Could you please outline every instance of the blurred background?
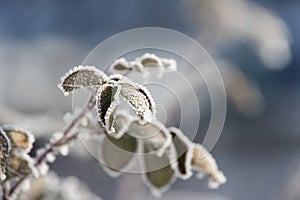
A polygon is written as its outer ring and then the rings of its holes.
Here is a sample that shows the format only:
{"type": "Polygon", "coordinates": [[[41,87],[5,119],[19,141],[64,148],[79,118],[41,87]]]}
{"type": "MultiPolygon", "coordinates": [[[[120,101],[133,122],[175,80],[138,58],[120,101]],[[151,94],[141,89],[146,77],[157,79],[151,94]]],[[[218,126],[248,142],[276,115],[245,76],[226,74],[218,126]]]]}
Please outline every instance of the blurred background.
{"type": "MultiPolygon", "coordinates": [[[[43,144],[51,133],[63,126],[62,118],[63,112],[72,110],[71,99],[63,97],[57,87],[61,75],[73,66],[81,63],[85,57],[98,43],[119,32],[138,27],[163,27],[179,31],[193,38],[203,45],[218,65],[224,80],[228,101],[227,117],[221,137],[212,152],[228,179],[228,183],[216,191],[207,189],[206,182],[193,178],[187,181],[177,181],[162,199],[198,199],[217,200],[230,199],[235,200],[270,199],[299,200],[300,196],[299,188],[300,182],[300,70],[299,66],[300,44],[298,37],[300,33],[300,4],[298,0],[259,0],[255,1],[247,0],[143,0],[83,1],[79,0],[69,1],[50,0],[30,1],[10,1],[0,0],[0,124],[13,123],[31,127],[38,137],[37,147],[43,144]]],[[[116,179],[111,179],[104,173],[95,160],[76,150],[82,147],[75,146],[75,152],[70,157],[60,158],[52,167],[61,177],[76,176],[86,184],[93,193],[104,199],[152,199],[138,175],[125,175],[116,179]]],[[[201,120],[208,120],[210,115],[208,112],[201,120]]],[[[195,140],[201,142],[201,133],[195,140]]]]}

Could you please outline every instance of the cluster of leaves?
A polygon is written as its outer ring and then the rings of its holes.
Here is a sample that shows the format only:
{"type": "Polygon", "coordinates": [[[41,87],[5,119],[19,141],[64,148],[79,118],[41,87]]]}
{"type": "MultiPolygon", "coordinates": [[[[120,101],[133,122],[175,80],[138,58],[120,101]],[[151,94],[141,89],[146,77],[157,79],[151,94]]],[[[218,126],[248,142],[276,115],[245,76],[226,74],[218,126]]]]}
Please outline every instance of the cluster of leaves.
{"type": "MultiPolygon", "coordinates": [[[[108,76],[101,71],[91,66],[78,66],[68,72],[63,78],[59,88],[67,95],[79,88],[92,88],[96,102],[95,104],[98,117],[98,121],[106,136],[101,141],[101,156],[104,170],[113,176],[118,176],[128,169],[137,161],[139,162],[143,172],[142,174],[144,182],[150,187],[154,195],[158,196],[163,192],[167,190],[177,177],[185,180],[192,176],[192,171],[195,170],[202,174],[208,175],[209,179],[209,187],[215,188],[226,182],[226,178],[218,168],[214,158],[207,152],[203,146],[191,142],[178,128],[167,128],[155,118],[156,111],[154,102],[148,90],[144,87],[119,74],[115,74],[108,76]],[[128,103],[137,116],[131,116],[128,112],[117,109],[121,103],[121,99],[128,103]]],[[[132,62],[128,62],[123,58],[119,59],[113,63],[112,68],[120,71],[125,70],[129,71],[135,69],[134,64],[139,63],[139,72],[142,67],[153,65],[159,66],[164,60],[152,54],[146,54],[132,62]]],[[[171,63],[176,62],[172,60],[164,59],[171,63]]]]}
{"type": "MultiPolygon", "coordinates": [[[[77,137],[79,133],[76,128],[85,127],[89,124],[85,120],[92,120],[87,117],[92,109],[96,110],[98,123],[105,134],[101,134],[101,139],[97,145],[101,150],[100,156],[103,162],[103,169],[110,175],[116,177],[125,172],[135,163],[139,163],[145,184],[150,187],[154,195],[158,196],[169,188],[176,178],[187,179],[191,177],[194,170],[209,177],[209,187],[215,188],[226,182],[226,178],[219,169],[213,157],[200,145],[192,142],[176,127],[168,128],[156,119],[156,106],[148,90],[144,87],[119,74],[115,74],[108,76],[101,71],[91,66],[78,66],[68,72],[63,78],[59,86],[65,95],[72,93],[75,89],[88,88],[92,94],[85,107],[79,112],[73,120],[68,121],[64,130],[54,133],[49,142],[42,148],[36,151],[36,158],[29,155],[35,139],[30,131],[19,127],[6,125],[0,128],[0,165],[1,191],[3,199],[12,199],[18,196],[25,182],[33,184],[44,178],[39,177],[47,175],[49,167],[46,162],[54,162],[57,154],[67,155],[69,146],[77,137]],[[119,109],[122,100],[131,106],[136,115],[132,116],[129,112],[119,109]]],[[[151,54],[147,54],[135,60],[146,66],[153,65],[166,67],[171,64],[176,66],[176,62],[172,60],[159,58],[151,54]]],[[[51,188],[45,187],[37,198],[49,199],[63,197],[62,190],[56,187],[51,188]],[[55,192],[46,192],[47,188],[55,192]]],[[[27,194],[31,195],[32,189],[27,194]]]]}
{"type": "MultiPolygon", "coordinates": [[[[31,174],[37,175],[38,171],[34,164],[34,159],[28,154],[31,150],[33,144],[35,140],[33,134],[28,130],[15,126],[5,125],[2,127],[0,127],[0,158],[1,162],[0,171],[2,189],[4,185],[12,185],[22,178],[27,176],[31,174]]],[[[4,193],[8,191],[2,191],[4,193]]]]}
{"type": "Polygon", "coordinates": [[[138,119],[134,119],[124,112],[116,115],[116,128],[117,132],[104,137],[101,143],[101,155],[103,169],[110,175],[114,177],[118,176],[130,169],[135,162],[140,164],[143,179],[146,185],[149,186],[152,192],[155,196],[159,196],[170,187],[173,182],[178,178],[185,180],[191,177],[194,171],[198,171],[201,176],[204,174],[209,177],[209,188],[218,188],[220,184],[226,183],[226,179],[224,175],[218,168],[214,159],[206,150],[202,145],[193,143],[178,129],[174,127],[168,128],[158,121],[148,122],[145,124],[140,124],[138,119]]]}
{"type": "Polygon", "coordinates": [[[147,77],[149,74],[149,69],[158,69],[158,77],[162,77],[163,73],[165,72],[169,72],[176,71],[177,67],[175,60],[166,58],[161,58],[157,56],[154,54],[146,53],[146,54],[131,61],[128,61],[124,58],[117,59],[110,67],[110,70],[115,73],[119,73],[124,75],[130,73],[128,72],[134,71],[140,74],[144,77],[147,77]]]}

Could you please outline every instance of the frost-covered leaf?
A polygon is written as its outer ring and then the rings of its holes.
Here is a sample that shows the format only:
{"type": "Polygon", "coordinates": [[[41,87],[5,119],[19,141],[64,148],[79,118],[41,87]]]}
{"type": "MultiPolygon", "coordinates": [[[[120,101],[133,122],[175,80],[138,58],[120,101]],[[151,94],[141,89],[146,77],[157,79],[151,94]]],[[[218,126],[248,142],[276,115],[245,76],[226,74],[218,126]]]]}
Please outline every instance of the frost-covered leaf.
{"type": "Polygon", "coordinates": [[[119,59],[118,59],[114,62],[113,63],[110,67],[110,70],[113,72],[121,73],[125,73],[130,70],[132,69],[130,68],[132,68],[128,62],[125,58],[121,58],[119,59]]]}
{"type": "Polygon", "coordinates": [[[5,179],[6,168],[9,156],[9,153],[11,149],[11,146],[10,141],[8,137],[1,127],[0,128],[0,166],[0,179],[1,181],[5,179]]]}
{"type": "Polygon", "coordinates": [[[131,136],[125,134],[121,138],[117,139],[114,138],[109,136],[103,138],[103,140],[101,146],[101,157],[103,162],[103,167],[106,172],[110,175],[112,176],[116,176],[120,175],[123,171],[129,168],[132,160],[133,159],[138,148],[138,144],[137,139],[131,136]]]}
{"type": "Polygon", "coordinates": [[[114,114],[115,110],[119,103],[120,86],[116,85],[108,84],[104,84],[98,89],[96,97],[96,104],[97,110],[98,120],[100,124],[105,130],[108,133],[114,133],[115,131],[113,124],[114,126],[114,117],[113,112],[114,114]]]}
{"type": "Polygon", "coordinates": [[[156,196],[160,196],[163,192],[167,191],[176,178],[175,173],[172,166],[174,161],[171,157],[174,157],[174,149],[170,148],[167,149],[161,157],[157,156],[157,155],[152,153],[153,148],[154,148],[151,143],[145,143],[143,146],[144,150],[143,161],[142,165],[145,171],[143,174],[143,179],[146,185],[150,187],[152,193],[156,196]]]}
{"type": "Polygon", "coordinates": [[[118,82],[121,86],[121,90],[120,94],[123,99],[128,102],[131,107],[136,113],[140,118],[142,121],[151,122],[155,117],[156,111],[156,107],[151,95],[150,94],[147,89],[142,86],[137,84],[126,78],[124,78],[118,82]]]}
{"type": "Polygon", "coordinates": [[[29,152],[32,148],[33,144],[35,140],[34,135],[29,130],[16,126],[9,125],[5,125],[4,127],[3,125],[3,129],[6,133],[10,140],[12,148],[14,149],[17,148],[23,149],[25,152],[29,152]]]}
{"type": "Polygon", "coordinates": [[[177,69],[177,64],[175,60],[173,59],[162,58],[161,60],[164,68],[169,71],[176,71],[177,69]]]}
{"type": "Polygon", "coordinates": [[[162,58],[159,57],[153,54],[145,53],[142,57],[138,58],[138,59],[143,67],[144,68],[150,67],[154,68],[154,67],[158,69],[158,77],[161,78],[165,72],[172,72],[177,70],[177,64],[175,60],[174,59],[162,58]]]}
{"type": "Polygon", "coordinates": [[[70,70],[66,75],[61,78],[61,83],[59,87],[63,92],[66,95],[70,94],[74,89],[77,89],[89,86],[99,86],[107,81],[107,77],[103,72],[92,66],[77,66],[70,70]]]}
{"type": "Polygon", "coordinates": [[[169,130],[172,135],[173,140],[172,141],[175,147],[177,155],[177,164],[178,162],[177,171],[177,176],[185,180],[186,179],[190,178],[192,174],[192,165],[191,167],[193,153],[192,142],[178,129],[174,127],[169,128],[169,130]]]}
{"type": "Polygon", "coordinates": [[[169,145],[170,145],[171,141],[172,138],[170,133],[166,127],[160,122],[157,120],[143,124],[139,123],[139,120],[135,120],[130,126],[128,132],[132,135],[144,141],[145,142],[153,144],[155,148],[156,154],[159,156],[161,156],[169,145]]]}
{"type": "Polygon", "coordinates": [[[33,173],[34,169],[33,160],[29,155],[22,152],[20,152],[13,150],[10,154],[7,165],[6,169],[6,173],[7,179],[10,179],[16,177],[26,176],[32,173],[33,173]]]}
{"type": "Polygon", "coordinates": [[[219,170],[217,164],[215,160],[212,156],[202,145],[198,144],[193,144],[193,151],[192,166],[195,170],[199,171],[200,175],[202,174],[206,174],[209,178],[209,182],[208,184],[209,188],[215,189],[217,188],[222,184],[226,183],[226,178],[223,173],[223,172],[219,170]]]}
{"type": "Polygon", "coordinates": [[[147,53],[145,54],[139,58],[140,62],[143,66],[149,67],[153,67],[162,66],[162,64],[161,59],[154,54],[147,53]]]}

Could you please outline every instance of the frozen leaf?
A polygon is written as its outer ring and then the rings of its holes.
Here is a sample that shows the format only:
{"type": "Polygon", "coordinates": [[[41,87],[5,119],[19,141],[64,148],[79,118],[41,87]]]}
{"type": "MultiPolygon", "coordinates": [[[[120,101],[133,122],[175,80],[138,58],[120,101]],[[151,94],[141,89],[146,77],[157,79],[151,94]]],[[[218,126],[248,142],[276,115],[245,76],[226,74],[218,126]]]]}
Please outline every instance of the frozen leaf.
{"type": "Polygon", "coordinates": [[[139,123],[139,120],[136,120],[132,123],[131,124],[128,132],[132,135],[143,140],[145,142],[151,143],[155,145],[155,150],[157,155],[160,156],[162,155],[171,142],[171,135],[167,128],[160,122],[157,120],[143,124],[139,123]]]}
{"type": "Polygon", "coordinates": [[[116,176],[120,175],[123,171],[129,168],[132,160],[133,159],[138,148],[138,144],[136,138],[133,137],[125,134],[125,135],[118,139],[108,136],[103,139],[101,147],[101,154],[102,160],[104,163],[103,167],[106,172],[110,175],[112,176],[116,176]]]}
{"type": "Polygon", "coordinates": [[[18,148],[23,150],[26,152],[30,152],[31,149],[35,140],[34,135],[29,130],[16,126],[6,125],[2,127],[4,128],[3,129],[6,133],[10,140],[12,148],[18,148]]]}
{"type": "Polygon", "coordinates": [[[150,94],[147,89],[142,86],[135,83],[126,78],[124,78],[118,83],[122,86],[120,94],[123,99],[128,102],[131,107],[136,113],[140,118],[143,121],[150,122],[155,118],[156,110],[155,104],[150,94]]]}
{"type": "Polygon", "coordinates": [[[154,54],[147,53],[145,54],[144,55],[140,57],[140,63],[144,66],[149,67],[153,67],[162,66],[162,64],[161,59],[154,54]]]}
{"type": "Polygon", "coordinates": [[[16,177],[26,176],[30,174],[34,171],[33,161],[31,157],[29,155],[22,153],[14,151],[14,152],[10,154],[10,156],[8,160],[6,171],[7,179],[10,179],[16,177]]]}
{"type": "Polygon", "coordinates": [[[121,59],[117,59],[110,67],[110,69],[111,71],[121,73],[125,71],[126,72],[131,69],[131,67],[127,60],[124,58],[119,58],[121,59]]]}
{"type": "Polygon", "coordinates": [[[193,153],[192,142],[178,129],[174,127],[169,128],[169,130],[172,135],[173,139],[173,143],[175,147],[177,155],[177,161],[178,165],[177,170],[177,176],[185,180],[186,179],[190,178],[192,174],[192,165],[191,167],[193,153]]]}
{"type": "Polygon", "coordinates": [[[141,64],[144,68],[147,67],[154,67],[158,69],[159,70],[158,75],[158,76],[160,79],[165,72],[169,72],[176,71],[177,67],[177,64],[175,60],[166,58],[160,58],[157,56],[156,55],[147,53],[148,54],[145,54],[141,57],[136,60],[139,60],[141,64]]]}
{"type": "Polygon", "coordinates": [[[6,134],[0,126],[0,165],[1,163],[0,170],[0,176],[1,180],[4,180],[6,176],[5,177],[7,162],[8,162],[9,154],[11,147],[10,141],[6,134]]]}
{"type": "Polygon", "coordinates": [[[61,79],[61,83],[59,87],[63,92],[65,95],[69,95],[74,89],[77,89],[90,86],[99,86],[107,81],[107,77],[103,72],[92,66],[79,66],[75,67],[71,70],[64,76],[61,79]]]}
{"type": "Polygon", "coordinates": [[[219,170],[215,160],[212,156],[203,146],[198,144],[194,144],[193,147],[193,152],[192,165],[194,169],[200,172],[200,174],[204,173],[205,174],[209,177],[209,181],[208,186],[213,189],[217,188],[222,184],[226,183],[226,178],[223,173],[223,172],[219,170]]]}
{"type": "Polygon", "coordinates": [[[115,110],[119,103],[119,100],[120,86],[116,85],[109,84],[105,84],[99,88],[97,92],[96,101],[98,120],[100,124],[105,130],[106,132],[110,133],[114,133],[115,131],[114,126],[113,128],[114,120],[114,116],[113,114],[115,110]]]}
{"type": "Polygon", "coordinates": [[[175,153],[170,151],[173,149],[169,148],[164,153],[161,157],[159,157],[155,154],[152,153],[153,146],[149,143],[146,143],[143,145],[144,149],[144,153],[143,166],[145,171],[143,175],[143,179],[146,185],[149,186],[153,195],[159,197],[163,192],[167,191],[176,178],[175,173],[172,166],[172,164],[173,160],[171,155],[175,153]]]}
{"type": "Polygon", "coordinates": [[[176,61],[172,59],[162,58],[161,60],[164,68],[169,71],[176,71],[177,69],[177,65],[176,61]]]}

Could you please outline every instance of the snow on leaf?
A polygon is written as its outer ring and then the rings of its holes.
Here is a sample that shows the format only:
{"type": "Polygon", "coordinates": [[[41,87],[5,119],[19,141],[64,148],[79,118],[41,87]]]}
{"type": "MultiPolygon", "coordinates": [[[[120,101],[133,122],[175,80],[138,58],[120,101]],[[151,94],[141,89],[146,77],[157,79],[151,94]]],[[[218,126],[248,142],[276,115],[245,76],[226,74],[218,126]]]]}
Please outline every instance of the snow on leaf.
{"type": "Polygon", "coordinates": [[[149,67],[153,67],[162,66],[162,64],[161,59],[154,54],[147,53],[145,54],[139,58],[140,62],[143,66],[149,67]]]}
{"type": "Polygon", "coordinates": [[[121,73],[124,72],[124,73],[132,69],[131,68],[131,67],[127,60],[124,58],[119,58],[121,59],[117,59],[115,62],[114,61],[110,67],[110,70],[113,72],[121,73]]]}
{"type": "Polygon", "coordinates": [[[175,60],[173,59],[162,58],[161,60],[164,68],[169,71],[176,71],[177,69],[177,64],[175,60]]]}
{"type": "Polygon", "coordinates": [[[132,161],[135,155],[136,152],[137,154],[138,144],[137,139],[133,137],[126,134],[124,134],[121,138],[117,139],[112,137],[109,135],[106,136],[108,137],[104,137],[101,146],[101,156],[103,163],[103,169],[110,175],[115,177],[118,176],[131,166],[132,161]]]}
{"type": "Polygon", "coordinates": [[[145,53],[147,54],[145,54],[139,58],[136,59],[143,65],[143,68],[152,67],[154,67],[158,69],[158,78],[161,78],[165,72],[172,72],[177,70],[177,64],[175,60],[174,59],[162,58],[159,57],[153,54],[145,53]]]}
{"type": "Polygon", "coordinates": [[[59,88],[62,90],[65,95],[69,95],[74,89],[77,89],[90,86],[99,86],[107,81],[107,77],[103,72],[92,66],[80,66],[82,65],[75,67],[72,69],[61,78],[61,84],[59,84],[59,88]]]}
{"type": "Polygon", "coordinates": [[[6,171],[6,167],[9,156],[9,153],[11,149],[11,146],[10,141],[3,129],[0,126],[0,166],[0,175],[1,181],[5,179],[6,177],[5,175],[6,171]]]}
{"type": "Polygon", "coordinates": [[[159,157],[155,154],[152,153],[152,149],[154,148],[151,143],[144,143],[143,148],[143,154],[144,152],[143,158],[142,165],[145,171],[143,174],[143,179],[146,185],[150,188],[153,195],[157,197],[161,196],[161,194],[169,189],[171,185],[176,179],[175,173],[172,166],[172,162],[174,162],[175,161],[171,158],[174,157],[174,149],[171,148],[171,145],[164,153],[161,157],[159,157]]]}
{"type": "Polygon", "coordinates": [[[23,149],[24,151],[28,153],[32,148],[33,144],[35,140],[34,135],[28,130],[17,126],[9,125],[4,125],[2,128],[6,133],[10,140],[12,148],[14,149],[17,148],[23,149]]]}
{"type": "Polygon", "coordinates": [[[136,113],[142,121],[151,122],[155,117],[156,111],[156,107],[151,95],[150,94],[147,89],[142,86],[137,84],[126,78],[124,78],[118,82],[121,86],[121,89],[120,94],[123,99],[128,102],[131,107],[136,113]]]}
{"type": "Polygon", "coordinates": [[[193,152],[192,165],[193,169],[194,169],[200,172],[200,174],[206,174],[209,178],[208,186],[212,189],[216,189],[222,184],[226,183],[226,178],[223,173],[223,172],[219,170],[216,162],[212,155],[201,145],[199,144],[193,144],[193,152]]]}
{"type": "Polygon", "coordinates": [[[173,143],[175,147],[177,155],[177,164],[178,162],[177,171],[177,176],[182,179],[186,180],[192,176],[192,165],[191,167],[193,153],[192,142],[178,129],[174,127],[170,127],[169,130],[171,134],[173,139],[173,143]]]}
{"type": "Polygon", "coordinates": [[[108,84],[104,84],[98,89],[96,97],[96,104],[97,110],[98,120],[100,124],[109,134],[115,132],[114,126],[114,117],[113,112],[114,114],[115,110],[119,103],[119,100],[120,86],[116,85],[108,84]]]}

